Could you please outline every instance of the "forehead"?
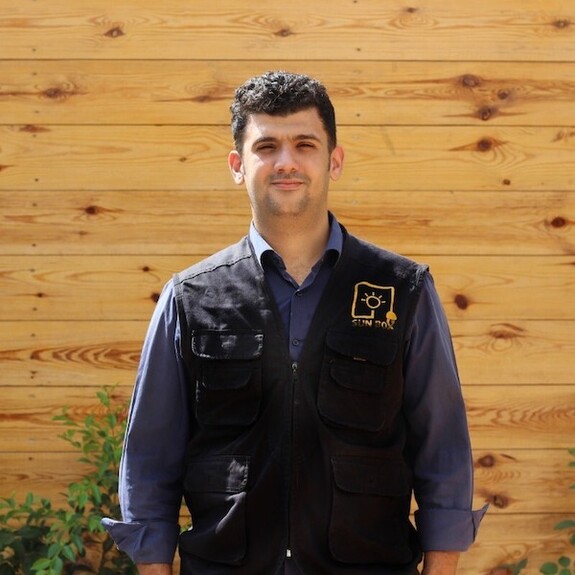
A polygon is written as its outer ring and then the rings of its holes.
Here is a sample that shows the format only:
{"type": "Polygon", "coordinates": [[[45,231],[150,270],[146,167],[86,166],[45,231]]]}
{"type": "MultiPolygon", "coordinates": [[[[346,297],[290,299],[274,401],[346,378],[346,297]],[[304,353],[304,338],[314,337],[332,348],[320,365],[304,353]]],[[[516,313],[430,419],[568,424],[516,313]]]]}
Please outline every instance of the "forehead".
{"type": "Polygon", "coordinates": [[[317,110],[314,107],[284,116],[263,114],[252,114],[249,119],[245,133],[245,142],[258,140],[264,138],[291,139],[306,136],[313,136],[321,141],[327,142],[327,134],[317,110]]]}

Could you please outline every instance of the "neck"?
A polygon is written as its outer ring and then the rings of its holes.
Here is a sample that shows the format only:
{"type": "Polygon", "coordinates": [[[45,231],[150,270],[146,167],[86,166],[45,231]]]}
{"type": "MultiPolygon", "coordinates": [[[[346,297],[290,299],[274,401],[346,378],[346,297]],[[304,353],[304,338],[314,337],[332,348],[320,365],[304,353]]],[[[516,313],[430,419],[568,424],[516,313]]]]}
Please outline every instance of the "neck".
{"type": "Polygon", "coordinates": [[[297,220],[291,221],[285,218],[279,218],[275,221],[263,223],[254,218],[254,224],[257,230],[268,243],[282,258],[289,274],[300,284],[304,281],[313,266],[323,255],[329,236],[329,220],[326,212],[324,218],[307,223],[297,220]]]}

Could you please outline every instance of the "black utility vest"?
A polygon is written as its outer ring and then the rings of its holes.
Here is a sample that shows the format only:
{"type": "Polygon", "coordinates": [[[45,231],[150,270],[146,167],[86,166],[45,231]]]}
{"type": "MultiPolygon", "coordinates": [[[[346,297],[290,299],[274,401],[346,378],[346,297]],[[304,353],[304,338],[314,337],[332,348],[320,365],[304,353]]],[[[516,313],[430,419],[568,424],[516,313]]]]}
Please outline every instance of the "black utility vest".
{"type": "Polygon", "coordinates": [[[402,414],[403,362],[406,339],[426,267],[351,237],[344,231],[344,247],[313,318],[299,362],[292,362],[278,309],[247,238],[175,276],[174,281],[181,332],[181,352],[189,367],[192,434],[188,447],[184,491],[194,526],[179,538],[183,575],[225,574],[276,575],[289,551],[305,575],[412,574],[421,556],[409,515],[412,487],[411,472],[404,458],[406,431],[402,414]]]}

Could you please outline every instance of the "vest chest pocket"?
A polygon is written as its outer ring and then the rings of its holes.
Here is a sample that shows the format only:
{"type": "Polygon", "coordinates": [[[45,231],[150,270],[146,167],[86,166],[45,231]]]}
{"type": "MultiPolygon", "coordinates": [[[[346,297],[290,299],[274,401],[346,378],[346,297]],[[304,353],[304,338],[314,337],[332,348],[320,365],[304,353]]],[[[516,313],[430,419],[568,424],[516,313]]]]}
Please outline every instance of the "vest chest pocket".
{"type": "Polygon", "coordinates": [[[262,375],[261,358],[263,347],[263,334],[257,332],[206,331],[192,333],[192,351],[199,361],[199,367],[197,371],[195,395],[195,408],[197,420],[201,423],[207,425],[234,426],[246,426],[252,424],[258,417],[261,400],[262,375]]]}
{"type": "Polygon", "coordinates": [[[380,338],[376,336],[369,337],[346,333],[328,332],[326,339],[326,346],[318,392],[318,410],[324,420],[333,426],[376,432],[382,430],[392,413],[400,407],[402,382],[394,380],[391,367],[397,355],[398,346],[394,340],[380,338]]]}

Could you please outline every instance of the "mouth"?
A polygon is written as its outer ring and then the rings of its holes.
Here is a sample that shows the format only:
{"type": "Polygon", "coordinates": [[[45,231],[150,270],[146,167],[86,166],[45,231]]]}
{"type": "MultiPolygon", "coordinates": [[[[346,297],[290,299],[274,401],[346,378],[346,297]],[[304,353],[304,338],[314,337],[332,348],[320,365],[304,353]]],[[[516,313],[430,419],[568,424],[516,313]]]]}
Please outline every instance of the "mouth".
{"type": "Polygon", "coordinates": [[[276,177],[271,179],[271,185],[277,189],[284,190],[293,190],[298,188],[306,183],[303,178],[285,177],[276,177]]]}

